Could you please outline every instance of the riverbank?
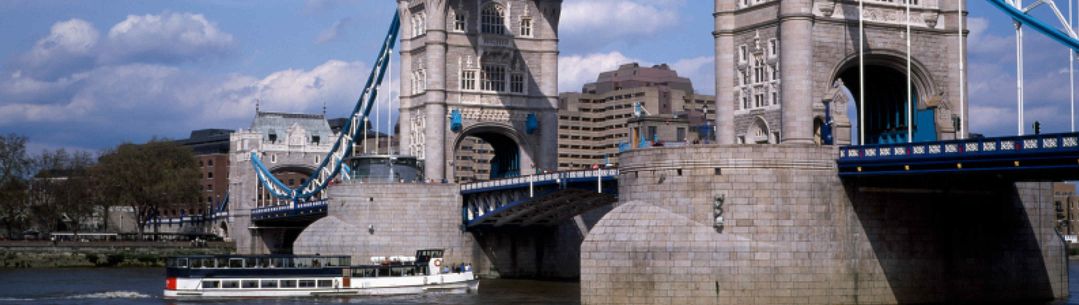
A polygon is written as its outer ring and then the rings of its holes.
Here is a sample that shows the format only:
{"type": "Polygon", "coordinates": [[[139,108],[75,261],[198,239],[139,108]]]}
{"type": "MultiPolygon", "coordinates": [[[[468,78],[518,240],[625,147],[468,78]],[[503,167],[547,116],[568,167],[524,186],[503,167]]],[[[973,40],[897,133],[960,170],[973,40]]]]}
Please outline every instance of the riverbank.
{"type": "Polygon", "coordinates": [[[166,257],[185,255],[222,255],[231,253],[233,249],[231,243],[213,242],[197,247],[188,242],[64,242],[54,243],[46,241],[0,241],[0,268],[57,268],[80,267],[162,267],[166,257]]]}

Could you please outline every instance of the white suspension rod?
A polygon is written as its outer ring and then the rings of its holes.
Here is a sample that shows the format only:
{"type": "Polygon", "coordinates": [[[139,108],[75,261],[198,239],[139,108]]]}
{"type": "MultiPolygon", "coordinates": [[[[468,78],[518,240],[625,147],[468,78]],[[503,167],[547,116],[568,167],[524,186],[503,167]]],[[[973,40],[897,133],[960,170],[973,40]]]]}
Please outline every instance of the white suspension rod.
{"type": "Polygon", "coordinates": [[[1023,44],[1023,35],[1022,24],[1017,22],[1016,27],[1017,69],[1017,73],[1016,77],[1017,83],[1017,127],[1018,131],[1017,135],[1022,136],[1025,134],[1024,125],[1024,83],[1023,44]]]}
{"type": "Polygon", "coordinates": [[[859,83],[859,96],[858,103],[859,115],[858,113],[859,127],[859,145],[866,145],[865,138],[865,77],[864,54],[865,39],[864,28],[864,0],[859,0],[859,83]]]}
{"type": "Polygon", "coordinates": [[[911,63],[911,34],[912,36],[911,27],[911,0],[906,0],[906,42],[907,54],[906,63],[907,85],[907,122],[908,132],[907,143],[913,143],[913,104],[914,103],[912,86],[911,63]]]}
{"type": "Polygon", "coordinates": [[[959,52],[958,56],[959,68],[959,96],[960,110],[959,139],[967,139],[965,124],[967,124],[966,111],[967,103],[965,93],[966,88],[965,83],[965,56],[964,48],[965,42],[963,34],[964,34],[964,28],[963,24],[964,20],[963,7],[963,3],[967,0],[959,0],[958,21],[958,48],[959,52]]]}

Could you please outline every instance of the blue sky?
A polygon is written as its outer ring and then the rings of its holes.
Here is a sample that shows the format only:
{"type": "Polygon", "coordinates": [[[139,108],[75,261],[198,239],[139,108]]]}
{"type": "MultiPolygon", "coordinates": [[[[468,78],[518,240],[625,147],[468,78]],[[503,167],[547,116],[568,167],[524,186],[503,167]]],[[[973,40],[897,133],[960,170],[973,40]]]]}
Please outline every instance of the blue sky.
{"type": "MultiPolygon", "coordinates": [[[[31,149],[60,148],[98,150],[124,142],[142,142],[154,137],[185,138],[191,130],[203,128],[243,128],[249,126],[258,98],[263,110],[319,113],[325,103],[330,117],[346,115],[356,99],[396,4],[390,0],[239,1],[235,0],[155,1],[65,1],[8,0],[0,2],[0,96],[0,133],[19,133],[30,137],[31,149]]],[[[634,60],[647,64],[669,63],[682,74],[691,78],[698,90],[710,94],[714,92],[712,0],[565,0],[562,21],[560,91],[578,90],[583,83],[594,79],[597,73],[634,60]]],[[[970,82],[973,131],[993,135],[1015,134],[1015,72],[1014,39],[1011,21],[982,1],[971,1],[970,82]]],[[[1041,120],[1044,132],[1068,131],[1067,50],[1030,31],[1027,35],[1027,121],[1041,120]]]]}

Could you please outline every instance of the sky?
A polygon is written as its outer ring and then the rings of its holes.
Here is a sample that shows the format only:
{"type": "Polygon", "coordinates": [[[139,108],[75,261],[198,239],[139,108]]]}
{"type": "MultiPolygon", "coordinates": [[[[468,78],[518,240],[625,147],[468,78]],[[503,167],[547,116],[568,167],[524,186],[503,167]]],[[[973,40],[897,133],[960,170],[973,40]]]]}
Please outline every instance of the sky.
{"type": "MultiPolygon", "coordinates": [[[[325,105],[328,117],[344,117],[354,105],[395,8],[395,0],[370,0],[242,1],[238,0],[142,1],[112,0],[0,0],[0,113],[0,134],[17,133],[28,137],[31,152],[57,148],[97,151],[126,142],[141,143],[153,138],[183,139],[194,129],[213,128],[239,129],[249,127],[258,101],[262,111],[321,113],[325,105]]],[[[639,62],[645,65],[668,63],[682,75],[691,78],[698,92],[714,95],[713,1],[697,0],[564,0],[561,24],[559,91],[575,91],[599,74],[624,63],[639,62]]],[[[970,1],[969,76],[971,131],[994,136],[1016,135],[1015,40],[1012,22],[983,1],[970,1]]],[[[1026,125],[1040,120],[1043,132],[1064,132],[1070,129],[1067,49],[1029,30],[1025,37],[1026,125]]],[[[1045,20],[1053,20],[1046,9],[1036,13],[1045,20]]]]}

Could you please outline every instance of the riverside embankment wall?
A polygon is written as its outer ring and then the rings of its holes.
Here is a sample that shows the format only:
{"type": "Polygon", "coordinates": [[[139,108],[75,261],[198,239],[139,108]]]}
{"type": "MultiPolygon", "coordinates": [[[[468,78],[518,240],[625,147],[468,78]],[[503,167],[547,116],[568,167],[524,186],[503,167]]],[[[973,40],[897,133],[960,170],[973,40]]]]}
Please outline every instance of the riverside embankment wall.
{"type": "Polygon", "coordinates": [[[0,268],[30,268],[75,267],[132,266],[164,266],[164,259],[170,256],[195,255],[228,255],[233,249],[231,243],[211,242],[204,246],[194,247],[189,243],[183,242],[61,242],[54,244],[47,241],[0,241],[0,268]]]}
{"type": "Polygon", "coordinates": [[[1047,300],[1067,295],[1066,257],[1062,240],[1054,234],[1050,183],[1015,183],[987,178],[972,180],[910,176],[875,180],[840,180],[835,169],[835,151],[831,147],[778,145],[742,145],[643,149],[621,155],[620,203],[593,228],[581,247],[582,304],[859,304],[972,303],[1047,300]],[[717,199],[722,201],[723,226],[716,228],[717,199]]]}

